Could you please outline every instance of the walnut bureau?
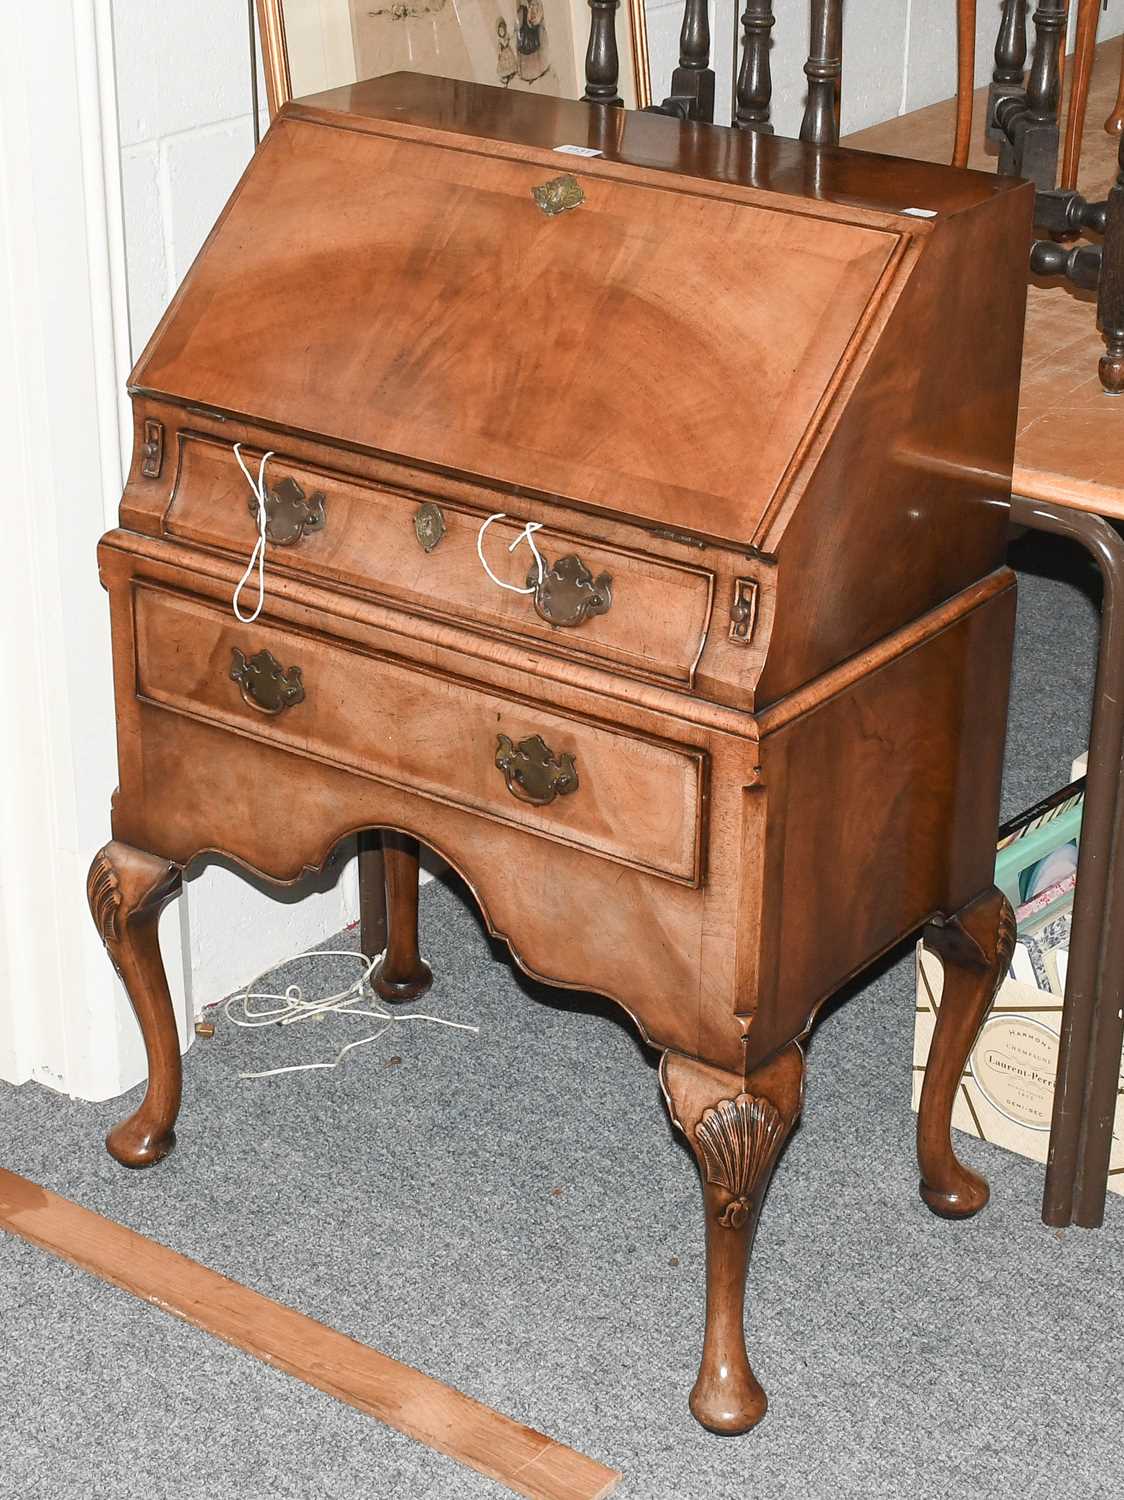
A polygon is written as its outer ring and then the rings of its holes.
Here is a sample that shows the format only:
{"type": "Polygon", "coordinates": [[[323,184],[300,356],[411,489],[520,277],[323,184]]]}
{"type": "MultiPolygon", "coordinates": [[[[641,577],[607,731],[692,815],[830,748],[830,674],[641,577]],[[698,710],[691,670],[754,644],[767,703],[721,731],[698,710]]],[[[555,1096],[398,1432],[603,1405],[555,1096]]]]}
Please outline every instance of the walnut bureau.
{"type": "Polygon", "coordinates": [[[954,1087],[1012,947],[1012,916],[992,882],[1015,582],[1003,563],[1017,401],[1031,189],[995,177],[412,75],[396,75],[285,106],[131,376],[137,446],[119,520],[98,554],[112,613],[119,756],[112,839],[90,869],[90,907],[141,1023],[150,1062],[146,1098],[106,1143],[124,1165],[148,1166],[171,1150],[182,1082],[176,1032],[156,940],[156,917],[191,859],[215,849],[275,882],[293,882],[357,829],[386,829],[390,936],[377,987],[391,999],[419,994],[430,978],[417,947],[417,841],[448,859],[529,974],[614,999],[657,1050],[668,1108],[699,1160],[707,1221],[707,1321],[693,1413],[716,1432],[744,1432],[765,1412],[742,1333],[746,1264],[763,1192],[803,1102],[803,1040],[823,1000],[879,954],[923,923],[946,964],[945,996],[918,1124],[922,1195],[938,1214],[967,1216],[986,1202],[987,1185],[954,1158],[948,1127],[954,1087]],[[258,502],[237,458],[264,481],[266,596],[256,619],[254,582],[231,604],[258,534],[258,502]]]}

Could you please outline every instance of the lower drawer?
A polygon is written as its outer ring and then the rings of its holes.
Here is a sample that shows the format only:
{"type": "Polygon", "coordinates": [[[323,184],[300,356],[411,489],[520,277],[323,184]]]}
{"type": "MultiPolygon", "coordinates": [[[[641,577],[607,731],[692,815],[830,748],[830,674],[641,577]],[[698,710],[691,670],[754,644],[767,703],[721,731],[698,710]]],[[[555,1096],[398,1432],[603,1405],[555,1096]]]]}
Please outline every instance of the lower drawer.
{"type": "Polygon", "coordinates": [[[694,885],[701,881],[705,753],[593,723],[356,647],[265,621],[242,625],[222,606],[158,586],[137,583],[134,590],[137,695],[143,699],[351,769],[356,772],[648,871],[694,885]]]}

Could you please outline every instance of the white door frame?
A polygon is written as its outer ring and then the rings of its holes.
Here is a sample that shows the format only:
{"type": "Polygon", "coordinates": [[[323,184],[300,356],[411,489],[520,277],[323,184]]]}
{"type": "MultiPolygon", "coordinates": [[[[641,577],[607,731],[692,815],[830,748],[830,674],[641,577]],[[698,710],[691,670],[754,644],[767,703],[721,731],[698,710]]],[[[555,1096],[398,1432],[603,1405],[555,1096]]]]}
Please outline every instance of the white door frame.
{"type": "MultiPolygon", "coordinates": [[[[109,834],[109,810],[116,770],[108,611],[93,559],[97,538],[115,520],[132,433],[124,386],[130,363],[110,0],[37,0],[35,5],[5,8],[0,21],[0,351],[0,434],[7,481],[0,555],[0,598],[4,675],[0,699],[0,1076],[15,1084],[31,1078],[88,1099],[111,1098],[143,1078],[145,1066],[139,1031],[86,913],[84,886],[89,859],[109,834]]],[[[167,959],[186,1041],[187,1029],[178,924],[172,919],[167,959]]]]}

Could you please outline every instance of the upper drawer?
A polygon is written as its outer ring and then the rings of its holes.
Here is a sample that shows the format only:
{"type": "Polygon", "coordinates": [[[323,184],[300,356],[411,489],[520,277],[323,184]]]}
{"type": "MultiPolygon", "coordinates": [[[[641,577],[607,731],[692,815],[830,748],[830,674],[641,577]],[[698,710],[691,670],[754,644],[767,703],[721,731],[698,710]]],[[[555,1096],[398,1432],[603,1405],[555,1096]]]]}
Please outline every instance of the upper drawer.
{"type": "Polygon", "coordinates": [[[705,804],[705,754],[700,750],[623,730],[512,696],[262,617],[252,625],[237,622],[227,607],[153,585],[137,584],[134,591],[136,692],[145,701],[207,720],[297,754],[311,756],[425,796],[686,884],[699,884],[705,804]]]}
{"type": "MultiPolygon", "coordinates": [[[[597,658],[630,673],[690,686],[706,635],[713,589],[712,573],[586,540],[550,526],[535,532],[535,543],[549,568],[544,585],[533,594],[511,592],[491,581],[481,564],[476,546],[486,517],[468,509],[386,489],[276,457],[269,460],[265,477],[271,512],[267,566],[362,587],[506,635],[524,635],[551,652],[597,658]]],[[[163,524],[168,535],[250,556],[256,533],[256,503],[230,445],[190,434],[182,439],[175,492],[163,524]]],[[[490,524],[482,542],[491,571],[509,584],[526,588],[535,558],[526,542],[508,552],[522,529],[522,521],[505,519],[490,524]]],[[[261,453],[244,448],[243,456],[255,476],[261,453]]]]}

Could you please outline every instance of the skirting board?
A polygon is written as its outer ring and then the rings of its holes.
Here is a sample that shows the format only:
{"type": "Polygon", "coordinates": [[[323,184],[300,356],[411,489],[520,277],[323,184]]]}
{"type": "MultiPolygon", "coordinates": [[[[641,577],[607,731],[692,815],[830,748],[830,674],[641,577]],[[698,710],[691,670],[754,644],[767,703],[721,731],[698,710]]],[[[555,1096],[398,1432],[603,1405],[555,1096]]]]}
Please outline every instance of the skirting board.
{"type": "Polygon", "coordinates": [[[148,1238],[6,1170],[0,1169],[0,1227],[319,1389],[497,1481],[530,1500],[602,1500],[621,1480],[621,1474],[491,1409],[447,1385],[225,1277],[148,1238]]]}

